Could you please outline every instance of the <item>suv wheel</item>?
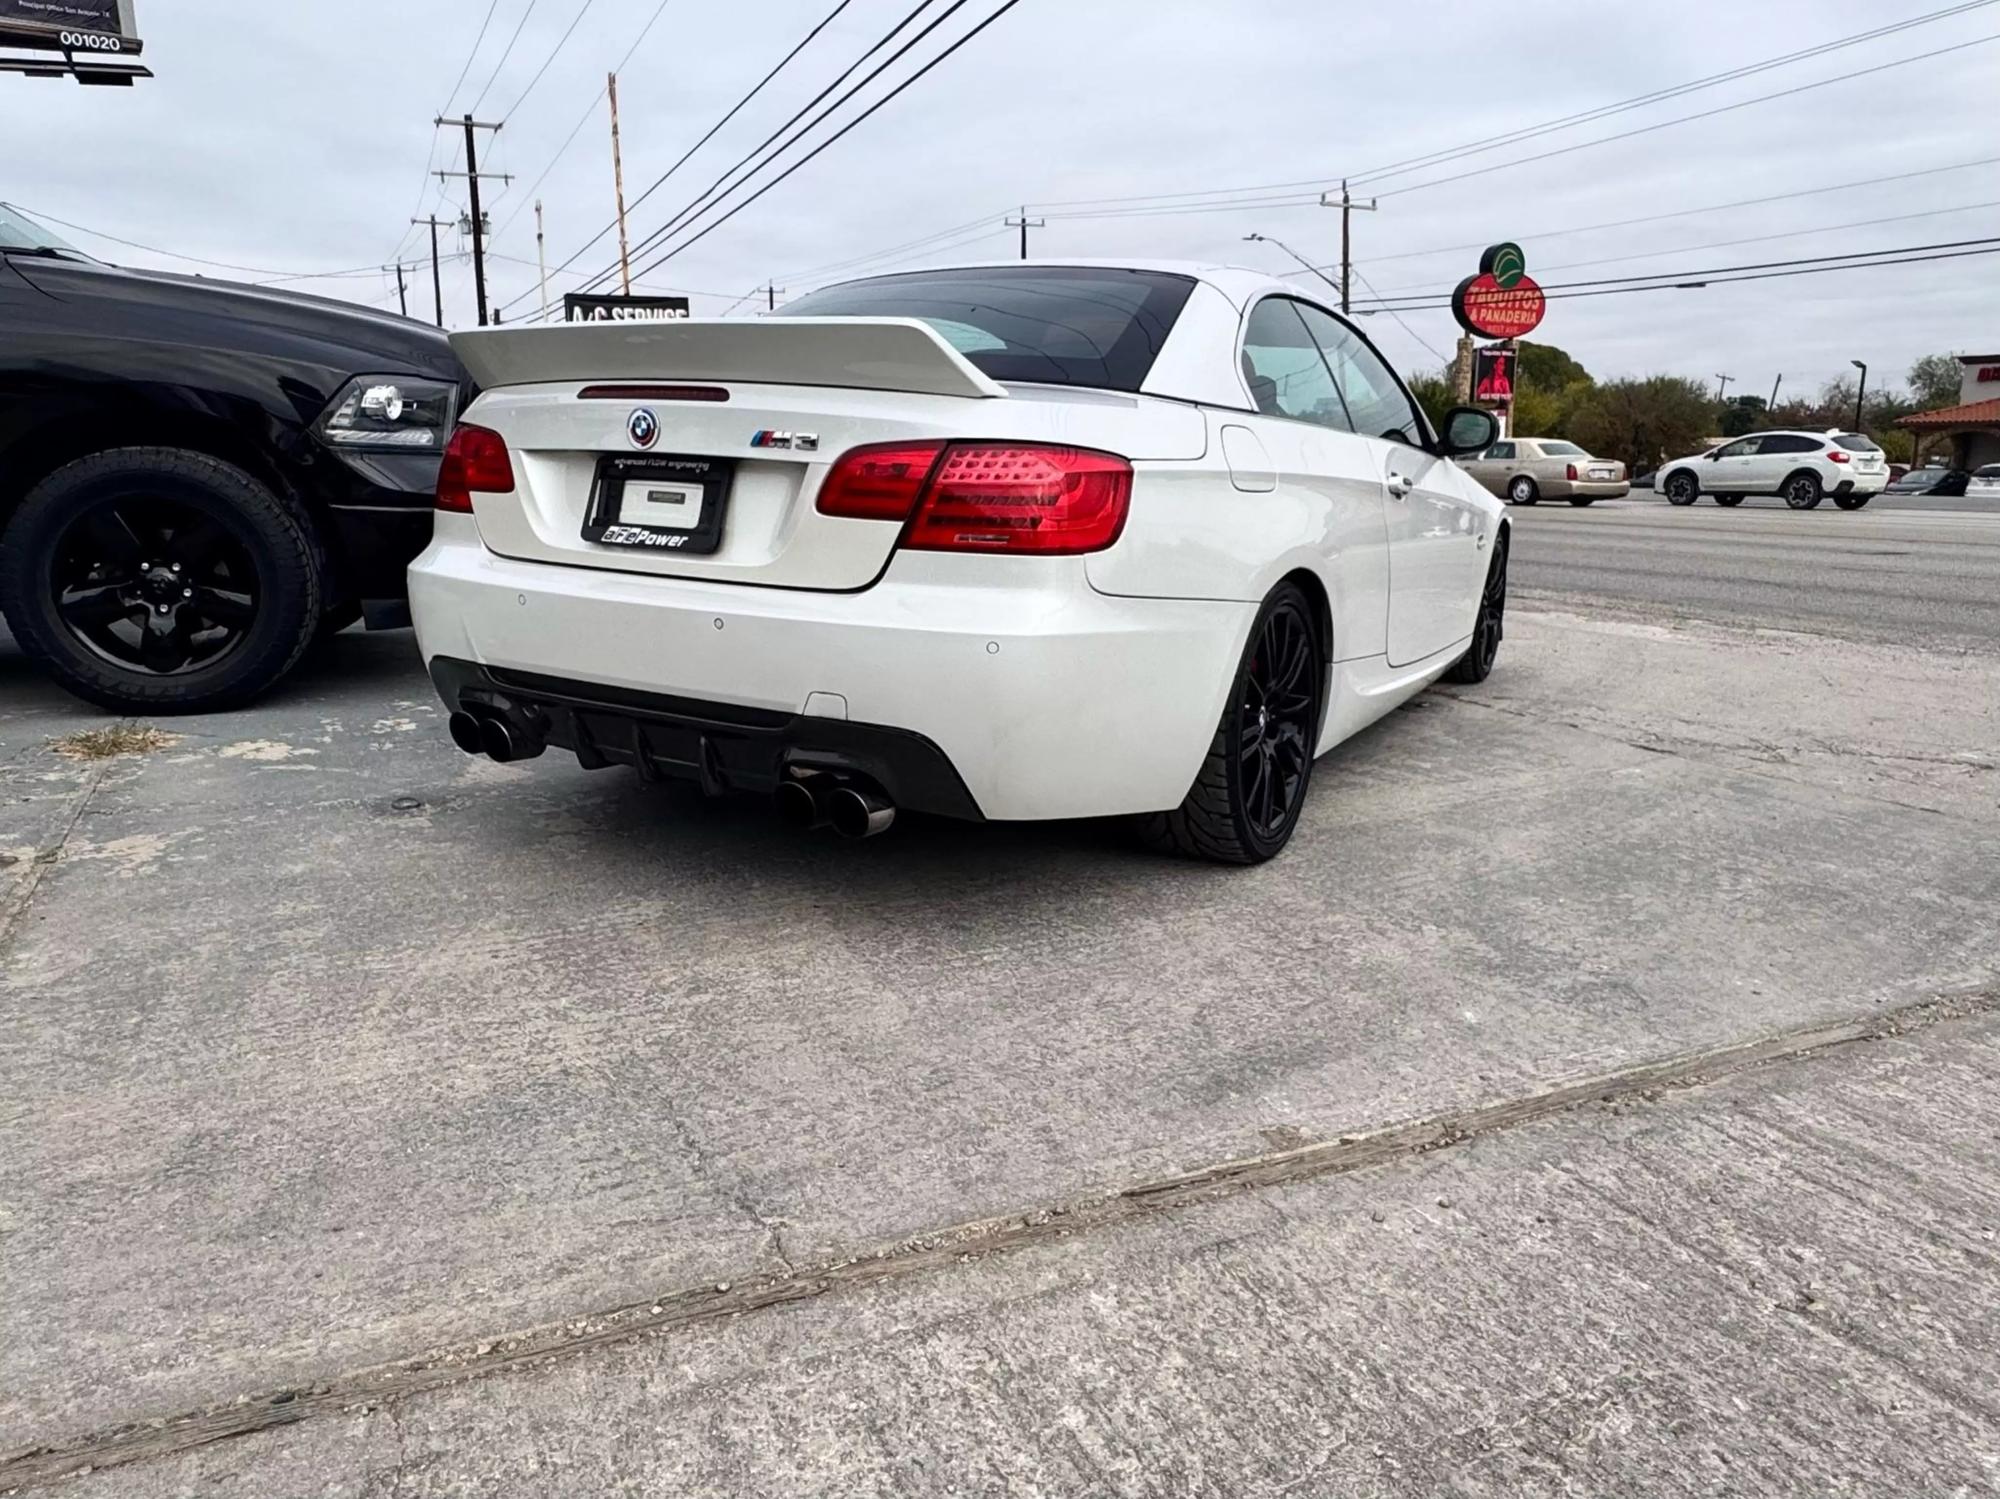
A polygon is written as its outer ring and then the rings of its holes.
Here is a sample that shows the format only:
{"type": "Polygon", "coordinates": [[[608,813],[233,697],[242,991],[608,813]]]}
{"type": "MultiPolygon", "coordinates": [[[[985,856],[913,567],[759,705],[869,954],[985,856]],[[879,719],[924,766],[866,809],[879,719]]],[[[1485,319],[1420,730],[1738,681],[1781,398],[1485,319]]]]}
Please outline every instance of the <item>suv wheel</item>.
{"type": "Polygon", "coordinates": [[[1815,508],[1820,504],[1823,497],[1823,488],[1818,475],[1808,470],[1802,470],[1788,477],[1782,490],[1787,505],[1794,509],[1805,510],[1815,508]]]}
{"type": "Polygon", "coordinates": [[[1679,470],[1668,477],[1665,486],[1665,493],[1669,503],[1678,506],[1692,506],[1699,496],[1699,483],[1693,474],[1686,470],[1679,470]]]}
{"type": "Polygon", "coordinates": [[[1720,506],[1730,508],[1740,505],[1745,496],[1737,492],[1730,494],[1723,494],[1715,496],[1715,503],[1720,506]]]}
{"type": "Polygon", "coordinates": [[[311,641],[321,613],[321,558],[306,517],[251,475],[209,455],[168,448],[126,448],[74,461],[42,480],[21,503],[0,539],[0,596],[9,626],[26,653],[70,692],[118,712],[178,713],[237,707],[270,687],[295,664],[311,641]]]}
{"type": "Polygon", "coordinates": [[[1520,474],[1509,483],[1507,495],[1510,502],[1521,505],[1536,505],[1539,499],[1538,487],[1530,476],[1520,474]]]}
{"type": "Polygon", "coordinates": [[[1282,851],[1294,828],[1311,779],[1326,674],[1325,661],[1307,599],[1297,586],[1286,582],[1269,595],[1257,617],[1215,735],[1197,778],[1178,809],[1140,818],[1141,836],[1158,850],[1236,864],[1257,864],[1282,851]]]}
{"type": "Polygon", "coordinates": [[[1846,493],[1834,495],[1834,502],[1839,509],[1850,511],[1860,509],[1867,505],[1873,496],[1869,494],[1846,493]]]}

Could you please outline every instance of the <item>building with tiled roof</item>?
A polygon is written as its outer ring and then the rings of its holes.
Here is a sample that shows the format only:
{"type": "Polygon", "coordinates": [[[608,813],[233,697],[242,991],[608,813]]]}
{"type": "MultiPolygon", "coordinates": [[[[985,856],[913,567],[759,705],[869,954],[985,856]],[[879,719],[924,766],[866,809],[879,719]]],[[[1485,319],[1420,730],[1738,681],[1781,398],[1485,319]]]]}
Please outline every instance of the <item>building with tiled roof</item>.
{"type": "Polygon", "coordinates": [[[1896,424],[1915,433],[1919,464],[1927,449],[1935,455],[1939,441],[1949,444],[1947,462],[1953,467],[1971,470],[1987,464],[2000,463],[2000,354],[1958,356],[1962,374],[1959,404],[1953,406],[1914,414],[1900,419],[1896,424]]]}

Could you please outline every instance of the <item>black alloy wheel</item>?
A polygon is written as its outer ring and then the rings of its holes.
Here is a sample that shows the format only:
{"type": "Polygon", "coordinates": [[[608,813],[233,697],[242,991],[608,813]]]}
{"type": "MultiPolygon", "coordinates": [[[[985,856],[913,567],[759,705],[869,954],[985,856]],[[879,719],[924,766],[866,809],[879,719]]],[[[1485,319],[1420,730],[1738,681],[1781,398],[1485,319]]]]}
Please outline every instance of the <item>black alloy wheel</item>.
{"type": "Polygon", "coordinates": [[[48,582],[57,615],[76,640],[123,670],[164,677],[193,672],[216,663],[246,640],[258,613],[260,582],[251,539],[225,521],[188,506],[148,495],[103,499],[74,519],[60,535],[51,556],[48,582]]]}
{"type": "Polygon", "coordinates": [[[1818,507],[1823,497],[1823,488],[1817,475],[1809,471],[1799,471],[1786,480],[1783,492],[1787,507],[1799,510],[1807,510],[1818,507]]]}
{"type": "Polygon", "coordinates": [[[1326,658],[1308,599],[1296,584],[1284,583],[1266,601],[1253,626],[1215,736],[1195,782],[1178,809],[1141,818],[1141,834],[1158,849],[1230,863],[1251,864],[1270,859],[1286,845],[1296,825],[1311,778],[1326,677],[1326,658]]]}
{"type": "Polygon", "coordinates": [[[239,706],[270,687],[302,657],[321,618],[325,561],[308,518],[294,502],[236,466],[205,454],[169,448],[121,448],[75,460],[35,484],[0,531],[0,602],[21,649],[71,693],[119,712],[192,712],[239,706]]]}
{"type": "Polygon", "coordinates": [[[1699,496],[1699,484],[1694,475],[1685,470],[1680,470],[1669,476],[1665,486],[1665,493],[1669,503],[1678,506],[1692,506],[1699,496]]]}
{"type": "Polygon", "coordinates": [[[1496,543],[1495,553],[1487,575],[1474,625],[1473,636],[1466,653],[1444,675],[1444,681],[1460,684],[1477,684],[1491,674],[1503,638],[1507,580],[1507,541],[1504,532],[1496,543]]]}

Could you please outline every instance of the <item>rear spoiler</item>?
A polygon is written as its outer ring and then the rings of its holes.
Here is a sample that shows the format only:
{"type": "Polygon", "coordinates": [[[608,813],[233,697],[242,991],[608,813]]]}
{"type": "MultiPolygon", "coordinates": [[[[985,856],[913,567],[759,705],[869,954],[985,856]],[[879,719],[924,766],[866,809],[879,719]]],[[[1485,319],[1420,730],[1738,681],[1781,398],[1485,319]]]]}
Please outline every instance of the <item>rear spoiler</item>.
{"type": "Polygon", "coordinates": [[[481,389],[535,383],[629,380],[740,382],[831,387],[981,398],[1004,397],[1007,393],[921,320],[896,318],[790,317],[765,319],[680,319],[649,322],[598,322],[464,331],[451,334],[450,344],[481,389]]]}

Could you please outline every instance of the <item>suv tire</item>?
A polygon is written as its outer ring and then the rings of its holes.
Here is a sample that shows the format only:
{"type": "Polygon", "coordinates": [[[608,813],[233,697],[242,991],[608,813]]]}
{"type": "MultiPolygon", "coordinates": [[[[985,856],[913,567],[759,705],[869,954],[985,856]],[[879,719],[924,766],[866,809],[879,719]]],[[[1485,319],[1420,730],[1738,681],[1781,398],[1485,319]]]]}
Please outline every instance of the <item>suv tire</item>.
{"type": "Polygon", "coordinates": [[[1824,495],[1823,485],[1818,475],[1810,470],[1798,470],[1786,479],[1781,491],[1788,507],[1799,510],[1807,510],[1815,508],[1820,504],[1824,495]]]}
{"type": "Polygon", "coordinates": [[[165,714],[219,710],[243,705],[275,684],[305,654],[321,618],[324,560],[309,520],[292,501],[236,466],[203,453],[164,447],[113,449],[71,462],[38,482],[0,532],[0,606],[23,651],[71,693],[116,712],[165,714]]]}

